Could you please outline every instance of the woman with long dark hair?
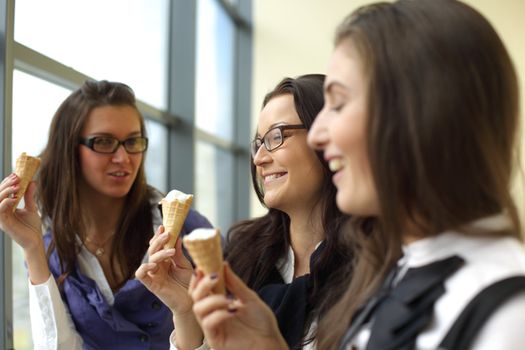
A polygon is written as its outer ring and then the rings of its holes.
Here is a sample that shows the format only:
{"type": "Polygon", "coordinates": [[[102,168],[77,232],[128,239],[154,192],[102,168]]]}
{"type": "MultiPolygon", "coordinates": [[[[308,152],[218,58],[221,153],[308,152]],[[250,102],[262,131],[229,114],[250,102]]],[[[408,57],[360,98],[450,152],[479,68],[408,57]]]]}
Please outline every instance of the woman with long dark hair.
{"type": "MultiPolygon", "coordinates": [[[[309,133],[309,144],[322,152],[333,173],[332,179],[337,188],[336,203],[344,213],[351,214],[357,247],[352,278],[348,280],[345,293],[322,318],[318,327],[317,347],[321,349],[370,350],[407,349],[499,349],[512,350],[524,343],[525,335],[520,325],[525,324],[525,254],[518,214],[510,192],[512,175],[517,162],[516,153],[519,109],[517,79],[511,60],[500,38],[487,20],[471,7],[454,0],[402,0],[365,6],[352,14],[338,27],[335,49],[330,60],[325,85],[325,105],[309,133]]],[[[211,346],[216,349],[287,349],[268,307],[226,266],[225,273],[226,286],[235,297],[208,296],[216,280],[200,274],[189,283],[195,313],[211,346]]]]}
{"type": "MultiPolygon", "coordinates": [[[[164,195],[147,185],[144,169],[145,154],[148,142],[143,118],[136,107],[134,93],[127,85],[114,82],[89,80],[70,95],[59,107],[50,126],[48,142],[41,156],[41,165],[36,182],[30,185],[25,196],[25,207],[12,212],[20,180],[15,174],[8,176],[0,186],[0,227],[23,248],[29,274],[30,311],[33,340],[36,349],[165,349],[169,347],[168,337],[173,328],[170,311],[134,277],[134,272],[143,261],[154,231],[162,222],[157,203],[164,195]],[[43,223],[45,234],[40,231],[43,223]]],[[[183,229],[183,234],[198,227],[210,227],[209,221],[191,209],[183,229]]]]}
{"type": "MultiPolygon", "coordinates": [[[[251,145],[252,161],[251,171],[254,188],[261,203],[269,209],[264,216],[237,223],[228,231],[225,252],[225,258],[247,285],[256,290],[262,299],[270,306],[277,318],[279,328],[291,348],[311,347],[316,333],[316,323],[335,301],[343,281],[349,278],[353,249],[351,240],[339,233],[348,218],[337,209],[335,202],[335,188],[330,180],[330,171],[321,154],[310,149],[306,142],[307,132],[324,104],[322,90],[324,75],[311,74],[293,78],[285,78],[265,97],[259,118],[257,132],[251,145]]],[[[173,309],[176,328],[174,341],[179,349],[197,347],[202,341],[202,337],[196,337],[197,343],[188,340],[195,339],[195,332],[186,333],[191,311],[191,299],[183,305],[176,291],[183,287],[182,278],[166,279],[168,269],[179,265],[165,263],[166,257],[161,249],[165,238],[159,238],[158,242],[152,242],[150,262],[137,271],[137,276],[154,292],[173,309]]],[[[171,276],[176,277],[175,270],[171,276]]]]}

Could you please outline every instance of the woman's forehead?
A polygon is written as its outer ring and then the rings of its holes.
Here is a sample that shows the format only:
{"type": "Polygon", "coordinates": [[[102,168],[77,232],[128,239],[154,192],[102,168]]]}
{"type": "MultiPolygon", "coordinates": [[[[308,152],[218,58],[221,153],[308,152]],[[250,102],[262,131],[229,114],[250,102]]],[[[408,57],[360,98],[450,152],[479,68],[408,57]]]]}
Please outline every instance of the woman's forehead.
{"type": "Polygon", "coordinates": [[[300,124],[301,121],[295,109],[294,100],[292,94],[287,94],[274,97],[268,102],[259,115],[258,125],[257,130],[259,134],[263,134],[268,130],[277,125],[284,124],[300,124]]]}

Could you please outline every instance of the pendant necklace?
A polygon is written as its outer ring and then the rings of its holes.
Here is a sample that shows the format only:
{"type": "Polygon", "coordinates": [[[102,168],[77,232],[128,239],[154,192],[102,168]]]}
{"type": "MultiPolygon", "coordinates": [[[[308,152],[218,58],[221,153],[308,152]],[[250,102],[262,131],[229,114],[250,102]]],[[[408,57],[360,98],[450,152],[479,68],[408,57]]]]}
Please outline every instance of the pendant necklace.
{"type": "Polygon", "coordinates": [[[105,254],[105,251],[104,247],[109,240],[116,234],[114,233],[113,233],[100,245],[96,243],[88,237],[86,237],[86,241],[96,247],[96,249],[94,253],[97,257],[99,257],[105,254]]]}

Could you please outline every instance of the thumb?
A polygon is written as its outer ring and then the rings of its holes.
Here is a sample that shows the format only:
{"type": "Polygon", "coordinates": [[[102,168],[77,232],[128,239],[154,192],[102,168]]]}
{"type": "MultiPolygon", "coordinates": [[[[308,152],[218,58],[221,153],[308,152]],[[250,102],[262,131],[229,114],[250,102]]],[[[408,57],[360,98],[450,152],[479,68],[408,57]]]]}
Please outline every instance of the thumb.
{"type": "Polygon", "coordinates": [[[224,264],[224,275],[226,288],[241,301],[247,301],[252,300],[257,298],[256,293],[247,286],[231,269],[230,265],[226,261],[224,264]]]}
{"type": "Polygon", "coordinates": [[[28,186],[24,196],[25,209],[32,212],[36,212],[37,211],[37,207],[35,199],[35,195],[37,190],[36,182],[32,181],[31,181],[28,186]]]}

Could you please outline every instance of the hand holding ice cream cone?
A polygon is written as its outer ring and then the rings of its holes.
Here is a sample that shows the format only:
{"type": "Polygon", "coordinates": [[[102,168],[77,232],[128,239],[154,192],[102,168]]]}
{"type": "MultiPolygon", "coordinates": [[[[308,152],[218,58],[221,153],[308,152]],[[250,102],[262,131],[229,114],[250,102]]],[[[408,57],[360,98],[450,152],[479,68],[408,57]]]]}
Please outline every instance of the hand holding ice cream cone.
{"type": "Polygon", "coordinates": [[[172,190],[159,202],[162,206],[163,222],[163,226],[165,227],[165,231],[169,233],[170,238],[163,248],[172,248],[175,246],[176,240],[182,228],[192,203],[193,198],[193,194],[186,194],[180,191],[172,190]]]}
{"type": "Polygon", "coordinates": [[[17,158],[16,162],[15,173],[20,179],[19,191],[15,194],[17,199],[15,204],[13,207],[13,212],[15,211],[21,199],[24,195],[31,180],[38,169],[40,165],[40,159],[36,157],[29,156],[24,152],[17,158]]]}
{"type": "Polygon", "coordinates": [[[219,294],[225,294],[226,290],[224,280],[223,257],[220,233],[218,229],[204,228],[198,228],[182,238],[184,246],[188,251],[197,267],[203,271],[206,275],[214,273],[218,273],[218,281],[213,290],[214,293],[219,294]]]}

